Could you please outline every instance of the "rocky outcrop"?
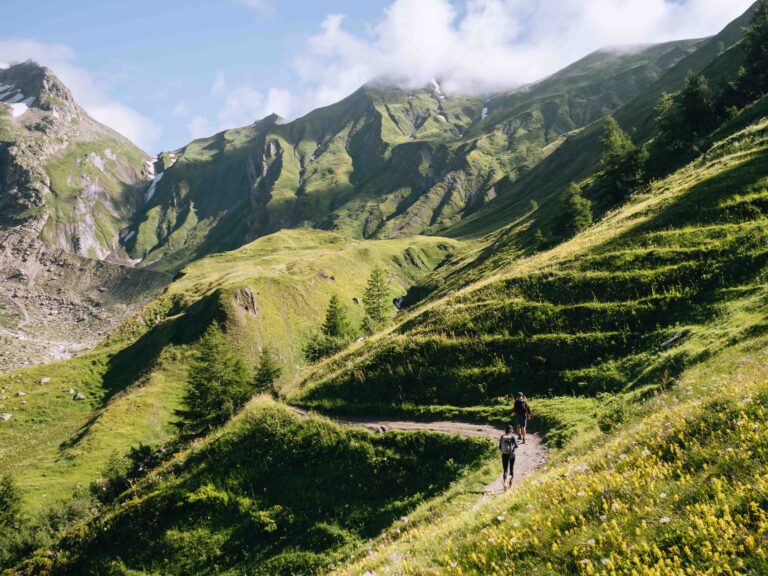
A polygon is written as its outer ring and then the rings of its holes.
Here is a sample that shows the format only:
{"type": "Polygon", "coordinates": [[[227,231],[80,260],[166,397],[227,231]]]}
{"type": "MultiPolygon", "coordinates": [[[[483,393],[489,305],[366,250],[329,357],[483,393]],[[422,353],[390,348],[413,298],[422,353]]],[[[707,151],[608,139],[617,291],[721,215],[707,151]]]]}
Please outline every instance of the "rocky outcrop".
{"type": "Polygon", "coordinates": [[[167,275],[84,258],[49,246],[30,235],[19,231],[0,231],[0,372],[24,366],[68,357],[97,343],[139,308],[158,295],[170,279],[167,275]]]}

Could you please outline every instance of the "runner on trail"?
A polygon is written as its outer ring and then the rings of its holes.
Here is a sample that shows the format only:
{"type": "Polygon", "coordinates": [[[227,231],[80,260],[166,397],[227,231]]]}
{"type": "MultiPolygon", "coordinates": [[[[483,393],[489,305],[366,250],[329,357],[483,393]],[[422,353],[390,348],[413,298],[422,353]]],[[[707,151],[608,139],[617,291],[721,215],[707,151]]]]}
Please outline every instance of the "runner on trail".
{"type": "Polygon", "coordinates": [[[515,417],[515,421],[518,437],[524,445],[526,441],[527,424],[532,415],[526,398],[523,392],[519,392],[513,406],[515,417]]]}
{"type": "Polygon", "coordinates": [[[504,433],[499,440],[499,448],[501,455],[503,470],[503,487],[506,492],[512,481],[514,473],[515,455],[518,445],[513,433],[513,426],[507,425],[504,433]]]}

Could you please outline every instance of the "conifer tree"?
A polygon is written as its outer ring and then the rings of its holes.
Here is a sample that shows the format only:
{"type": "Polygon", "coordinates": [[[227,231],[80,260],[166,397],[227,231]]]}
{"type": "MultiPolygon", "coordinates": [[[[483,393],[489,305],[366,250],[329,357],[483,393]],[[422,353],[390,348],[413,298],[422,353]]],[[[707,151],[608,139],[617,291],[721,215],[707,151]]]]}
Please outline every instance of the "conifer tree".
{"type": "Polygon", "coordinates": [[[602,148],[601,165],[603,170],[602,181],[603,185],[614,199],[619,201],[623,200],[636,189],[642,185],[645,174],[645,164],[647,160],[647,152],[635,146],[629,136],[624,132],[615,119],[611,117],[606,122],[601,142],[602,148]]]}
{"type": "Polygon", "coordinates": [[[604,171],[613,171],[618,169],[627,156],[636,148],[628,136],[613,117],[609,117],[605,123],[603,136],[601,140],[602,149],[601,164],[604,171]]]}
{"type": "Polygon", "coordinates": [[[348,338],[351,332],[351,327],[346,311],[341,302],[337,294],[333,294],[326,312],[325,319],[320,331],[326,336],[333,338],[348,338]]]}
{"type": "Polygon", "coordinates": [[[363,297],[364,307],[368,317],[376,324],[380,324],[384,322],[386,318],[387,304],[390,296],[390,292],[385,272],[379,267],[375,267],[368,280],[366,288],[363,297]]]}
{"type": "Polygon", "coordinates": [[[692,140],[709,132],[716,123],[715,106],[711,89],[707,80],[703,75],[699,75],[689,72],[684,88],[680,95],[680,116],[683,124],[682,128],[685,132],[683,139],[692,140]]]}
{"type": "Polygon", "coordinates": [[[247,402],[255,391],[249,379],[246,367],[240,355],[236,352],[219,325],[214,322],[206,331],[196,346],[194,359],[191,364],[182,403],[183,408],[175,412],[180,419],[175,423],[184,440],[199,437],[223,424],[247,402]]]}
{"type": "Polygon", "coordinates": [[[261,353],[258,366],[254,375],[253,383],[255,391],[260,391],[267,392],[277,397],[277,389],[275,385],[283,373],[283,369],[276,357],[270,348],[265,346],[261,353]]]}
{"type": "Polygon", "coordinates": [[[0,531],[14,528],[20,516],[22,503],[20,492],[15,482],[11,476],[6,474],[0,477],[0,531]]]}
{"type": "Polygon", "coordinates": [[[746,30],[743,44],[745,52],[745,61],[746,77],[749,91],[756,97],[768,92],[768,0],[760,0],[757,7],[750,25],[746,30]]]}
{"type": "Polygon", "coordinates": [[[572,236],[582,231],[591,225],[593,218],[591,208],[591,202],[582,195],[580,187],[575,183],[571,183],[564,192],[561,198],[561,227],[565,236],[572,236]]]}

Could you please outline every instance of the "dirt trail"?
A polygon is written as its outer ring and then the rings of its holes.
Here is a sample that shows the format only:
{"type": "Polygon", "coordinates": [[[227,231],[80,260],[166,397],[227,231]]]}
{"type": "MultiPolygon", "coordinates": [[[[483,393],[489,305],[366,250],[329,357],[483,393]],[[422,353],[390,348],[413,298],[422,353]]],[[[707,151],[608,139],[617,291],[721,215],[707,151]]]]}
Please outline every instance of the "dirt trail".
{"type": "MultiPolygon", "coordinates": [[[[485,437],[497,440],[503,434],[502,430],[493,426],[452,421],[411,421],[359,416],[334,416],[323,414],[337,423],[344,425],[361,427],[377,433],[383,433],[394,430],[411,431],[416,431],[420,430],[461,435],[473,437],[485,437]]],[[[521,444],[517,452],[514,473],[515,484],[525,478],[547,461],[547,449],[539,435],[528,433],[525,445],[521,444]]],[[[499,461],[499,477],[484,488],[483,495],[499,494],[503,492],[501,472],[501,462],[499,461]]],[[[299,408],[293,407],[294,412],[305,417],[309,412],[299,408]]]]}

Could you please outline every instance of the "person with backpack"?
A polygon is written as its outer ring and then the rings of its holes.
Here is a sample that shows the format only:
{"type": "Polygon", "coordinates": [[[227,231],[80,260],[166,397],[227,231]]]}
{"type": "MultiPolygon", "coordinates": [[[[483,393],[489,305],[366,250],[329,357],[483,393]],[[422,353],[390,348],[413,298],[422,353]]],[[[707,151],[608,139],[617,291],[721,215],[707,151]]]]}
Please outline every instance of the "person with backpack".
{"type": "Polygon", "coordinates": [[[515,401],[513,409],[515,416],[515,421],[518,437],[524,445],[526,441],[527,425],[532,415],[529,404],[523,392],[519,392],[515,401]]]}
{"type": "Polygon", "coordinates": [[[501,456],[503,469],[503,486],[505,492],[512,482],[514,471],[515,457],[515,453],[518,447],[518,444],[515,438],[512,425],[507,425],[504,434],[500,437],[499,444],[499,448],[501,456]]]}

